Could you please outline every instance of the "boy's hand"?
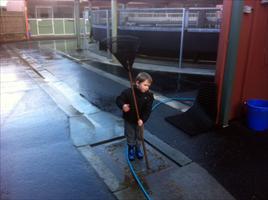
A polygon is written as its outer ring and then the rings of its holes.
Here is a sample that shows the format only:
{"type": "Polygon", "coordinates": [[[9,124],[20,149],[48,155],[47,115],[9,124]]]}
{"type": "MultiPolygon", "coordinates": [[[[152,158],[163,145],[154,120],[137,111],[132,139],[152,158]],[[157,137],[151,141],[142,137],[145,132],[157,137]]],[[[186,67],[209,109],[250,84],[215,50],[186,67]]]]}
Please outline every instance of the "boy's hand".
{"type": "Polygon", "coordinates": [[[130,108],[129,104],[124,104],[122,108],[122,109],[124,112],[128,112],[130,109],[130,108]]]}
{"type": "Polygon", "coordinates": [[[138,126],[142,126],[143,124],[143,122],[140,118],[138,121],[138,126]]]}

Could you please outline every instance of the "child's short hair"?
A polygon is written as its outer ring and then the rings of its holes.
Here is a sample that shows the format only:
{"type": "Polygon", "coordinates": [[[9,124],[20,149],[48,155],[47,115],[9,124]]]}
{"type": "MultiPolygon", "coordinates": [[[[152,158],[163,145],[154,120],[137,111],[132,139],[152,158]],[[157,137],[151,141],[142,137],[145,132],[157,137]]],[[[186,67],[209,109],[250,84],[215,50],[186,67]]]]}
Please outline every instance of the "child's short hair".
{"type": "Polygon", "coordinates": [[[152,83],[152,78],[148,73],[144,72],[140,72],[136,77],[136,81],[140,82],[139,83],[143,82],[147,80],[151,83],[152,83]]]}

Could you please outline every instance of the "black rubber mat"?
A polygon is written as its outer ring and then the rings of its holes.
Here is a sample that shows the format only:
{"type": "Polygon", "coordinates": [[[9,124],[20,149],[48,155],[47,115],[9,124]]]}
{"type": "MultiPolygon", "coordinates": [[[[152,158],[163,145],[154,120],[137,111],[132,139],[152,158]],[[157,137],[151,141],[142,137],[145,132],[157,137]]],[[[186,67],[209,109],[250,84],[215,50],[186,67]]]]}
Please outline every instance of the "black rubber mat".
{"type": "Polygon", "coordinates": [[[193,105],[188,111],[172,116],[165,118],[167,121],[176,127],[182,130],[186,133],[192,136],[197,135],[201,133],[206,132],[210,130],[214,127],[216,115],[216,86],[214,83],[206,82],[201,82],[200,85],[199,91],[195,101],[193,105]]]}

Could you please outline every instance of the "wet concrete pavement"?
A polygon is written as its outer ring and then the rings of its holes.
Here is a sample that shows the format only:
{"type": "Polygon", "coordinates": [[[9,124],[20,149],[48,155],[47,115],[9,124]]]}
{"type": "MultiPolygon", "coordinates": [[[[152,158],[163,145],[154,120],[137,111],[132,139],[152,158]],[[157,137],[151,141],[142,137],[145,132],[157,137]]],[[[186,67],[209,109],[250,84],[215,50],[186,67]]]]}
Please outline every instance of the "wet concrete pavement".
{"type": "MultiPolygon", "coordinates": [[[[106,186],[97,175],[95,171],[75,149],[69,138],[69,127],[68,118],[62,111],[29,75],[32,70],[26,65],[15,55],[1,47],[1,148],[1,199],[45,199],[43,200],[54,199],[93,199],[115,199],[106,186]]],[[[39,75],[35,75],[38,80],[40,79],[39,75]]]]}
{"type": "MultiPolygon", "coordinates": [[[[48,63],[43,62],[40,58],[36,58],[32,56],[27,52],[19,50],[15,48],[9,48],[5,47],[7,51],[17,54],[26,63],[30,66],[33,71],[29,72],[30,77],[34,79],[39,87],[46,92],[67,115],[69,119],[70,133],[70,138],[74,145],[89,162],[103,180],[110,190],[118,199],[135,199],[142,196],[135,183],[128,178],[121,180],[125,175],[124,170],[120,170],[121,165],[124,164],[126,169],[126,162],[123,155],[125,141],[122,141],[121,146],[112,147],[111,141],[115,140],[119,140],[123,137],[122,120],[121,121],[112,115],[97,108],[86,102],[81,96],[65,83],[66,79],[62,80],[60,77],[54,76],[55,72],[48,68],[48,63]],[[113,155],[116,155],[116,161],[112,165],[113,155]],[[116,153],[111,153],[112,149],[116,150],[116,153]],[[105,145],[109,145],[107,152],[105,145]],[[117,162],[120,157],[121,162],[117,162]],[[116,169],[117,173],[114,171],[111,169],[116,169]]],[[[148,141],[163,152],[171,151],[171,155],[177,155],[172,160],[177,160],[178,164],[174,164],[169,173],[172,174],[176,172],[181,175],[179,168],[183,165],[189,163],[189,159],[180,153],[172,153],[174,151],[161,142],[156,140],[149,133],[145,133],[145,139],[151,138],[148,141]]],[[[166,165],[162,163],[164,158],[167,162],[172,163],[165,156],[157,152],[154,148],[150,147],[148,152],[151,158],[152,170],[155,173],[145,174],[143,178],[144,182],[147,176],[152,183],[148,185],[153,185],[155,177],[159,177],[159,171],[164,170],[166,165]],[[153,156],[157,154],[159,156],[153,156]]],[[[216,193],[207,193],[205,189],[204,196],[206,199],[210,197],[220,197],[219,192],[227,199],[233,199],[231,195],[227,192],[211,177],[205,171],[201,182],[197,183],[205,188],[217,188],[216,193]]],[[[185,186],[181,195],[176,187],[169,191],[170,199],[180,196],[180,199],[196,199],[200,193],[196,193],[190,194],[191,198],[187,197],[189,192],[186,192],[189,187],[197,181],[189,181],[190,185],[185,186]]],[[[164,199],[166,195],[159,193],[157,187],[154,189],[148,186],[154,199],[164,199]]],[[[144,169],[144,161],[135,166],[140,170],[144,169]]],[[[197,170],[201,175],[202,169],[195,165],[192,170],[197,170]]],[[[163,174],[162,179],[169,183],[168,177],[163,174]]],[[[184,174],[191,173],[191,171],[184,172],[184,174]]],[[[89,194],[87,198],[92,199],[89,194]]],[[[7,191],[11,190],[7,186],[7,191]]],[[[20,192],[15,190],[20,196],[20,192]]],[[[92,80],[97,82],[100,80],[92,80]]],[[[74,66],[79,66],[74,63],[74,66]]],[[[19,127],[19,124],[14,125],[19,127]]],[[[40,197],[43,198],[43,193],[40,197]]],[[[78,199],[84,199],[80,197],[78,199]]],[[[127,174],[129,175],[129,170],[127,174]]],[[[31,177],[26,177],[26,179],[31,177]]]]}
{"type": "MultiPolygon", "coordinates": [[[[267,137],[260,135],[256,135],[252,136],[252,133],[243,127],[235,125],[228,129],[214,131],[194,137],[190,137],[184,133],[165,122],[164,117],[169,116],[178,112],[176,109],[167,105],[161,105],[158,110],[153,112],[151,118],[146,125],[146,128],[160,139],[171,146],[179,150],[206,169],[210,173],[237,199],[265,199],[268,197],[266,189],[268,177],[266,170],[268,166],[267,160],[267,137]]],[[[76,64],[72,61],[65,59],[49,50],[43,50],[39,51],[38,46],[34,43],[28,44],[33,49],[27,49],[24,43],[15,46],[21,51],[29,54],[37,60],[39,65],[46,67],[40,70],[54,76],[59,80],[63,81],[100,109],[110,112],[116,116],[120,117],[120,113],[113,103],[115,95],[128,86],[125,84],[120,84],[122,80],[117,81],[112,81],[105,77],[90,70],[85,66],[81,67],[81,63],[76,64]]],[[[173,84],[177,82],[177,75],[166,73],[159,73],[153,77],[156,82],[166,83],[162,80],[169,80],[169,77],[175,76],[175,82],[168,82],[167,85],[157,84],[153,89],[163,93],[168,96],[195,96],[196,93],[191,90],[195,89],[195,79],[193,84],[189,82],[179,90],[176,87],[167,89],[168,85],[173,84]]],[[[111,68],[107,66],[101,69],[119,77],[123,78],[124,74],[121,69],[115,67],[111,68]]],[[[92,67],[99,68],[103,66],[97,63],[92,67]]],[[[27,87],[32,87],[32,82],[30,81],[27,87]]],[[[91,61],[85,61],[89,64],[95,64],[91,61]]]]}

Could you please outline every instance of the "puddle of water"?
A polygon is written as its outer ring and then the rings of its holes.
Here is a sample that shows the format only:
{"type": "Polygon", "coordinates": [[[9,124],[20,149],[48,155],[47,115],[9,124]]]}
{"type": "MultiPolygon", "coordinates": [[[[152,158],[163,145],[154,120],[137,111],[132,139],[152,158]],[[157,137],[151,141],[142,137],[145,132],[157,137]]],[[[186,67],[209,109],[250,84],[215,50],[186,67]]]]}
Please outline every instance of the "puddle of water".
{"type": "MultiPolygon", "coordinates": [[[[131,163],[134,169],[138,176],[142,177],[154,173],[158,172],[169,167],[170,167],[170,165],[164,157],[154,149],[147,144],[146,146],[147,148],[148,160],[150,165],[150,169],[148,171],[145,163],[145,159],[139,160],[137,159],[131,163]]],[[[106,147],[105,149],[112,159],[118,163],[120,162],[124,165],[126,165],[125,155],[126,153],[126,146],[125,141],[123,142],[115,143],[106,147]]]]}

